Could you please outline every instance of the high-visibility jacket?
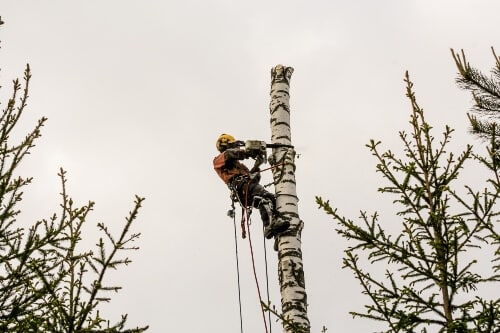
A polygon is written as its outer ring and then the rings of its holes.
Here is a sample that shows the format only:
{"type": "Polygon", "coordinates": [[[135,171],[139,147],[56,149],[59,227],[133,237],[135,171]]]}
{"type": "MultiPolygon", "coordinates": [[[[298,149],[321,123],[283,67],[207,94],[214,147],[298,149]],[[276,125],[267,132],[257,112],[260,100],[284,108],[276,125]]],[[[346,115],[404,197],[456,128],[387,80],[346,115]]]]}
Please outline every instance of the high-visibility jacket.
{"type": "Polygon", "coordinates": [[[213,162],[214,168],[216,172],[223,181],[228,185],[235,176],[249,175],[250,171],[244,164],[239,161],[244,159],[248,157],[246,151],[236,148],[232,149],[228,149],[221,153],[221,154],[214,158],[213,162]]]}

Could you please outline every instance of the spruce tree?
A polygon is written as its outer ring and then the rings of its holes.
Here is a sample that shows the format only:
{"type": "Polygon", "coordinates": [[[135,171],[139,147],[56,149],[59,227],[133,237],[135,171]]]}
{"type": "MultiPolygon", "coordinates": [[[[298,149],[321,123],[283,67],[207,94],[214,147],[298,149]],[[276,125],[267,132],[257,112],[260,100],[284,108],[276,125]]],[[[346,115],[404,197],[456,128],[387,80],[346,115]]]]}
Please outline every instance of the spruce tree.
{"type": "Polygon", "coordinates": [[[33,179],[17,175],[18,168],[28,155],[41,135],[41,130],[47,119],[42,117],[30,132],[19,142],[13,142],[12,138],[19,121],[26,110],[31,72],[28,64],[22,81],[17,79],[13,81],[13,91],[0,116],[0,332],[104,332],[144,332],[148,327],[125,328],[126,315],[112,323],[99,314],[99,304],[110,301],[109,293],[118,291],[121,287],[108,283],[105,278],[108,271],[127,264],[131,261],[122,255],[125,251],[138,249],[130,244],[140,236],[136,233],[131,233],[131,226],[144,199],[136,196],[134,207],[126,219],[119,235],[113,236],[103,223],[97,225],[103,236],[97,240],[96,249],[82,250],[80,244],[83,237],[82,227],[87,221],[95,203],[90,202],[82,206],[77,206],[66,192],[66,173],[61,169],[59,173],[62,185],[60,212],[46,219],[42,219],[33,223],[28,229],[21,226],[19,205],[23,198],[23,193],[33,179]]]}
{"type": "Polygon", "coordinates": [[[361,286],[362,292],[369,299],[364,310],[351,312],[354,316],[384,322],[387,327],[386,332],[500,332],[500,300],[498,292],[488,294],[481,288],[494,286],[498,290],[500,278],[500,244],[497,202],[500,196],[500,163],[497,157],[497,143],[493,136],[487,156],[477,155],[469,145],[458,154],[447,151],[453,130],[447,125],[439,142],[434,139],[431,125],[425,120],[423,111],[417,103],[412,83],[406,73],[406,90],[411,106],[410,130],[398,133],[404,148],[404,156],[398,156],[394,151],[381,149],[381,142],[372,140],[367,146],[376,160],[376,170],[385,179],[386,185],[378,189],[381,193],[392,196],[397,213],[390,221],[379,217],[377,212],[370,214],[362,210],[359,222],[343,216],[330,202],[317,197],[317,204],[337,222],[337,232],[349,242],[343,260],[344,268],[351,270],[361,286]],[[465,165],[476,161],[491,175],[478,189],[470,185],[460,185],[460,172],[465,165]],[[384,267],[385,272],[381,274],[380,267],[384,267]]]}
{"type": "Polygon", "coordinates": [[[470,113],[468,115],[471,126],[471,132],[483,138],[491,138],[492,134],[498,138],[500,134],[500,130],[498,123],[500,116],[500,59],[496,54],[492,46],[492,53],[495,60],[495,64],[491,71],[491,76],[487,76],[476,68],[471,66],[468,61],[463,50],[458,54],[451,48],[452,55],[455,61],[458,70],[458,74],[456,81],[459,87],[472,93],[474,103],[470,113]]]}

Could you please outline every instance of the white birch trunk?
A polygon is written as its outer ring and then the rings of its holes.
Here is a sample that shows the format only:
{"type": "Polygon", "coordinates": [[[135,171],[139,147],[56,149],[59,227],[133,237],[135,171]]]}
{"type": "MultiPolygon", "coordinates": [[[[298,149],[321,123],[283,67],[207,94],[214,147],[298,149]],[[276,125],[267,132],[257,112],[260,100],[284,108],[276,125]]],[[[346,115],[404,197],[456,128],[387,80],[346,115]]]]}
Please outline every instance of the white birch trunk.
{"type": "MultiPolygon", "coordinates": [[[[274,148],[270,159],[270,164],[275,166],[273,170],[277,208],[281,216],[290,221],[290,228],[284,233],[280,235],[278,242],[278,257],[279,261],[278,268],[281,296],[282,310],[284,317],[295,324],[300,326],[303,332],[310,332],[310,324],[307,314],[307,295],[305,289],[305,285],[301,246],[301,234],[304,224],[298,213],[298,198],[296,193],[295,168],[295,149],[284,147],[282,148],[274,148]]],[[[289,82],[294,68],[278,65],[271,70],[271,89],[270,112],[271,118],[272,144],[292,145],[291,138],[289,96],[289,82]]],[[[284,323],[284,332],[294,332],[290,326],[284,323]]]]}

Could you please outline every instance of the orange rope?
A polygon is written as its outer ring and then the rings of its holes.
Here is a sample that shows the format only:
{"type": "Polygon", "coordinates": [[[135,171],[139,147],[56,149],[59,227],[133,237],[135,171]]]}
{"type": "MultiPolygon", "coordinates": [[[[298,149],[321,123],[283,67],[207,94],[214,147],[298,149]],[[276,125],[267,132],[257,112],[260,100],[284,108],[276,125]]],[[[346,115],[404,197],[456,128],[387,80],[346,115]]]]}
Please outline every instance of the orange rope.
{"type": "Polygon", "coordinates": [[[244,239],[246,238],[245,221],[245,215],[247,215],[247,213],[243,214],[244,210],[246,213],[247,209],[248,208],[243,208],[245,209],[242,209],[241,228],[242,235],[242,239],[244,239]]]}
{"type": "MultiPolygon", "coordinates": [[[[252,242],[251,238],[250,225],[250,221],[248,205],[248,200],[250,181],[248,181],[246,185],[245,194],[244,210],[245,214],[242,214],[241,224],[242,234],[242,239],[246,238],[245,221],[246,219],[246,223],[248,232],[249,245],[251,254],[252,265],[253,269],[254,277],[256,284],[259,300],[261,304],[261,309],[266,333],[270,333],[269,332],[265,315],[265,311],[262,305],[262,298],[260,288],[256,271],[254,254],[252,242]]],[[[287,162],[283,162],[262,170],[255,172],[258,173],[270,170],[285,164],[287,162]]]]}
{"type": "Polygon", "coordinates": [[[261,309],[265,328],[265,332],[268,333],[267,321],[266,321],[264,308],[262,306],[262,298],[259,284],[256,271],[254,256],[253,248],[251,238],[250,225],[249,221],[248,208],[247,210],[248,204],[248,194],[249,184],[251,183],[247,183],[245,197],[245,204],[246,218],[248,234],[249,243],[251,254],[252,263],[254,276],[257,288],[258,295],[261,306],[261,309]]]}

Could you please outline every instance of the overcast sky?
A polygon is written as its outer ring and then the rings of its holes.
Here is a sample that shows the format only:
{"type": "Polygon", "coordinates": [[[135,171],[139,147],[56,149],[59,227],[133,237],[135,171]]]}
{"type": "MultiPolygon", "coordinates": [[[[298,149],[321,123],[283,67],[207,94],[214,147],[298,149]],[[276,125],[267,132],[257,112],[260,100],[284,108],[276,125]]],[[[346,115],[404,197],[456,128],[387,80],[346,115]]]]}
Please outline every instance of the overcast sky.
{"type": "MultiPolygon", "coordinates": [[[[68,190],[78,204],[97,201],[85,241],[93,245],[98,236],[94,225],[101,220],[117,230],[133,204],[134,194],[147,197],[134,230],[142,233],[139,252],[132,254],[134,263],[110,277],[125,287],[104,310],[110,320],[128,312],[129,326],[150,324],[150,332],[239,332],[239,323],[233,229],[232,220],[225,216],[230,204],[228,191],[212,169],[216,138],[222,133],[231,133],[239,139],[270,140],[269,111],[270,68],[278,64],[295,67],[290,89],[292,140],[300,156],[297,162],[297,184],[300,218],[304,220],[303,251],[312,332],[319,332],[324,324],[332,332],[366,332],[376,329],[372,322],[351,319],[348,310],[361,310],[365,301],[350,271],[342,270],[342,253],[347,243],[336,234],[333,221],[316,208],[315,194],[331,200],[342,213],[355,219],[360,209],[391,212],[392,197],[384,197],[375,190],[382,183],[375,171],[375,161],[364,146],[371,138],[382,140],[385,147],[401,152],[397,131],[408,128],[410,110],[402,77],[409,70],[420,103],[439,137],[445,123],[456,129],[452,146],[458,149],[472,142],[480,152],[482,143],[468,135],[466,112],[471,104],[470,96],[455,86],[456,69],[449,48],[465,49],[471,63],[488,72],[494,63],[489,47],[498,45],[500,1],[431,0],[331,1],[186,1],[182,0],[46,1],[2,0],[0,7],[2,19],[0,61],[0,96],[4,107],[14,78],[21,77],[27,62],[33,71],[28,112],[20,129],[29,130],[42,115],[49,119],[36,148],[20,172],[36,178],[25,195],[23,219],[35,221],[58,211],[60,186],[57,173],[60,166],[68,170],[68,190]]],[[[244,332],[263,331],[247,242],[239,239],[244,332]]],[[[268,242],[271,301],[280,305],[275,253],[268,242]]],[[[263,253],[258,249],[256,256],[261,286],[264,282],[263,253]]],[[[262,229],[257,213],[252,229],[254,236],[262,229]]],[[[390,213],[381,216],[388,224],[399,223],[390,213]]],[[[262,249],[262,237],[253,236],[254,243],[262,249]]],[[[273,332],[281,331],[278,324],[273,324],[273,332]]]]}

